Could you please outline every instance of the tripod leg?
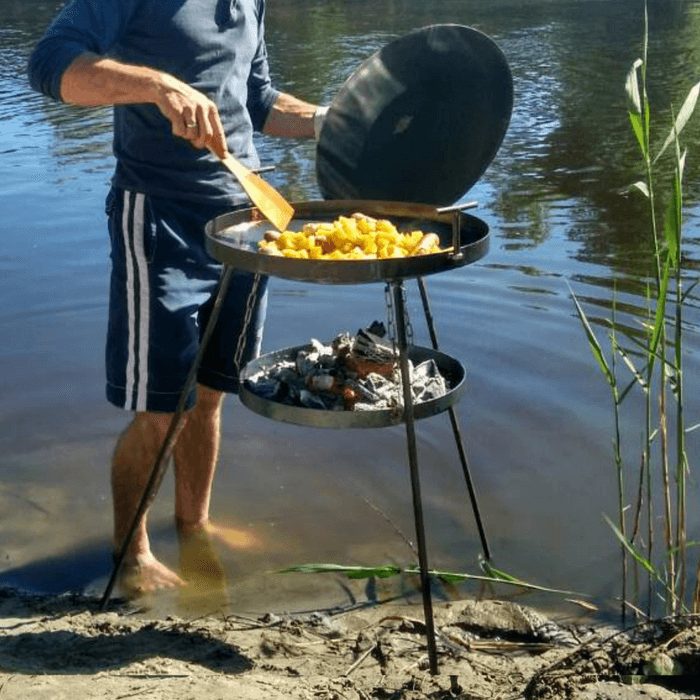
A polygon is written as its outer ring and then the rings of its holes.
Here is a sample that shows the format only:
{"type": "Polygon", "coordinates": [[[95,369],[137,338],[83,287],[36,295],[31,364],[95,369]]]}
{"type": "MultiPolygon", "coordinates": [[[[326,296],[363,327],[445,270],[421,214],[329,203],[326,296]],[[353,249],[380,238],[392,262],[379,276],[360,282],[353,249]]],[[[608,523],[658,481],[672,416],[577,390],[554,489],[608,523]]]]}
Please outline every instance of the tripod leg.
{"type": "MultiPolygon", "coordinates": [[[[448,412],[462,467],[470,498],[472,508],[481,542],[483,553],[486,560],[491,560],[490,550],[486,536],[472,479],[462,436],[455,408],[451,406],[448,412]]],[[[433,349],[438,350],[438,343],[424,279],[418,276],[418,284],[433,349]]]]}
{"type": "Polygon", "coordinates": [[[402,381],[404,406],[404,420],[406,427],[413,500],[414,514],[419,562],[419,568],[425,619],[430,673],[435,676],[438,672],[437,651],[428,566],[419,477],[418,469],[412,394],[408,361],[408,342],[406,328],[402,283],[392,283],[396,321],[397,340],[402,381]]]}

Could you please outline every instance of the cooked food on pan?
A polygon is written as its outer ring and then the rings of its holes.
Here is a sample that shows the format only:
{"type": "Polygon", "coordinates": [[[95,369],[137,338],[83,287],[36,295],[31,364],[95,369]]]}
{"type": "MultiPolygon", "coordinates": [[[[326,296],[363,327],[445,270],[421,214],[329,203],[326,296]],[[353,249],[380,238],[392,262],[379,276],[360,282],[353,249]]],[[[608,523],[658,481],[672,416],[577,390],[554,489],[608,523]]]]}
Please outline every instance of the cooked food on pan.
{"type": "Polygon", "coordinates": [[[360,213],[355,213],[348,217],[341,216],[333,222],[307,223],[300,232],[288,231],[268,231],[258,245],[261,253],[292,258],[334,260],[355,260],[401,258],[443,252],[438,235],[417,230],[400,233],[390,221],[382,219],[378,220],[360,213]]]}

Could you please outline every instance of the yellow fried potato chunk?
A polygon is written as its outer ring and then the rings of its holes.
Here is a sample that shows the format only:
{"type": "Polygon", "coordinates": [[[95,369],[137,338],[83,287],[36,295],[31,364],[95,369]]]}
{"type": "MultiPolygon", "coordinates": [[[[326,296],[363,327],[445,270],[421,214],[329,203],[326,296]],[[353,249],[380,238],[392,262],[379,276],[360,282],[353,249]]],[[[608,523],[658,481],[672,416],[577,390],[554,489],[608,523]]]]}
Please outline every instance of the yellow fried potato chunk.
{"type": "Polygon", "coordinates": [[[280,234],[267,235],[258,244],[259,252],[269,255],[283,256],[295,259],[335,260],[378,259],[399,258],[444,252],[440,247],[438,234],[415,230],[400,232],[392,222],[384,219],[378,220],[358,212],[348,216],[341,216],[332,222],[306,222],[300,232],[285,231],[280,234]]]}

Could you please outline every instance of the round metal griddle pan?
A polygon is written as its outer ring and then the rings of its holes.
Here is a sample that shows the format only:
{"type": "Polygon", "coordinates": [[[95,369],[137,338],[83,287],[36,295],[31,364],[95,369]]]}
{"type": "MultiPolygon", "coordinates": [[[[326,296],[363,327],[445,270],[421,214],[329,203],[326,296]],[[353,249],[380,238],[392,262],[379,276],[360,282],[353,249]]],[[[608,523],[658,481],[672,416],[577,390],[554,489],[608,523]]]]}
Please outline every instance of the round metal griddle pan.
{"type": "Polygon", "coordinates": [[[513,82],[509,66],[502,52],[490,37],[472,28],[451,24],[428,26],[392,41],[361,64],[336,94],[325,119],[317,146],[316,173],[321,194],[328,199],[371,199],[385,201],[406,201],[445,205],[458,201],[482,175],[494,157],[508,128],[513,104],[513,82]]]}
{"type": "MultiPolygon", "coordinates": [[[[338,428],[381,428],[403,423],[403,411],[386,409],[359,411],[340,411],[313,409],[287,405],[262,398],[251,391],[247,381],[251,376],[284,360],[293,360],[299,351],[308,348],[310,345],[301,345],[266,354],[246,364],[241,372],[239,394],[241,402],[251,410],[263,416],[276,420],[309,427],[338,428]]],[[[465,371],[463,366],[455,359],[438,351],[413,345],[409,350],[409,357],[415,365],[429,359],[434,359],[440,372],[447,382],[449,389],[445,396],[413,405],[414,419],[422,419],[435,415],[446,410],[460,399],[465,389],[465,371]]]]}
{"type": "MultiPolygon", "coordinates": [[[[258,253],[258,243],[271,227],[254,207],[224,214],[208,222],[205,228],[207,252],[217,260],[244,271],[307,282],[329,284],[351,284],[389,281],[427,275],[456,268],[478,260],[487,253],[489,242],[489,229],[485,222],[471,215],[461,214],[460,245],[461,256],[457,257],[448,252],[413,257],[381,260],[317,260],[276,257],[258,253]]],[[[332,201],[294,202],[295,216],[289,226],[289,230],[300,230],[306,222],[330,221],[357,212],[380,219],[388,219],[401,231],[419,230],[438,233],[443,248],[452,246],[453,213],[440,213],[433,206],[419,204],[369,201],[332,201]]]]}

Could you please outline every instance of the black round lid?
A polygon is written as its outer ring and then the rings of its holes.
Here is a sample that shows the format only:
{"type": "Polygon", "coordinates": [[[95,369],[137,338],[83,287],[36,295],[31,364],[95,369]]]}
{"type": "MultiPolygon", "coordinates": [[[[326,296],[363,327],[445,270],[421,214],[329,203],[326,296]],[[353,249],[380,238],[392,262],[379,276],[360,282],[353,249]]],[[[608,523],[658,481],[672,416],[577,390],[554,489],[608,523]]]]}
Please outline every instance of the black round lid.
{"type": "Polygon", "coordinates": [[[412,202],[440,205],[452,204],[465,194],[481,176],[494,157],[508,128],[513,102],[512,76],[506,59],[492,39],[473,28],[450,24],[428,26],[392,41],[361,64],[341,88],[330,106],[317,144],[316,173],[322,195],[327,199],[361,199],[412,202]]]}

